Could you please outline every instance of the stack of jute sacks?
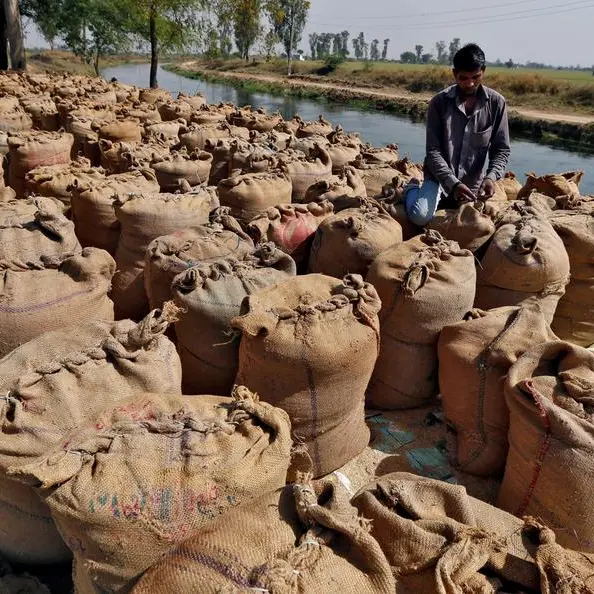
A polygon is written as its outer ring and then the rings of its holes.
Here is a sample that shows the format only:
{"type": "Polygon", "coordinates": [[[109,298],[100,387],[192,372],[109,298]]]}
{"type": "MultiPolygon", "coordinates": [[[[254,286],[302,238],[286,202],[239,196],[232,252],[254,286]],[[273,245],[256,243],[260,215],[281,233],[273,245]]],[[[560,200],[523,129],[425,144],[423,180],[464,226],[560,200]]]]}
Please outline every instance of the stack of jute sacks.
{"type": "MultiPolygon", "coordinates": [[[[403,204],[405,183],[423,177],[422,168],[399,155],[398,146],[373,147],[322,117],[310,122],[228,104],[208,105],[204,99],[75,76],[0,74],[0,128],[6,132],[4,188],[0,194],[0,265],[4,271],[0,302],[0,377],[4,396],[0,400],[0,555],[13,565],[72,563],[76,594],[263,591],[270,592],[591,592],[594,532],[590,518],[589,481],[594,472],[591,393],[594,386],[594,355],[584,348],[594,342],[590,302],[591,200],[579,192],[580,173],[529,177],[524,186],[511,174],[499,182],[494,199],[439,212],[426,230],[410,225],[403,204]],[[378,477],[353,496],[328,476],[359,456],[371,441],[365,409],[395,410],[442,405],[452,437],[451,462],[468,473],[502,479],[496,507],[468,496],[465,488],[404,473],[378,477]]],[[[16,577],[0,564],[0,591],[36,585],[34,578],[16,577]]]]}

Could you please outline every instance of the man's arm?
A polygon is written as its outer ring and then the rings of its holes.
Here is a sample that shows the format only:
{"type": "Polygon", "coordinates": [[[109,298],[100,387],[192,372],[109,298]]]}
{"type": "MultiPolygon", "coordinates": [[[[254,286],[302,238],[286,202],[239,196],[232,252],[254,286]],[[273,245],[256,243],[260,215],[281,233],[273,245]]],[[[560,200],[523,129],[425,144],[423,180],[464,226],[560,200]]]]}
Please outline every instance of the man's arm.
{"type": "Polygon", "coordinates": [[[489,152],[489,163],[487,171],[486,178],[496,181],[504,177],[507,167],[511,152],[507,108],[505,101],[504,101],[493,125],[493,130],[489,152]]]}
{"type": "Polygon", "coordinates": [[[429,104],[427,119],[426,142],[426,164],[431,174],[435,177],[447,194],[450,194],[459,181],[451,168],[449,167],[442,154],[442,148],[441,139],[443,135],[443,122],[436,105],[435,97],[429,104]]]}

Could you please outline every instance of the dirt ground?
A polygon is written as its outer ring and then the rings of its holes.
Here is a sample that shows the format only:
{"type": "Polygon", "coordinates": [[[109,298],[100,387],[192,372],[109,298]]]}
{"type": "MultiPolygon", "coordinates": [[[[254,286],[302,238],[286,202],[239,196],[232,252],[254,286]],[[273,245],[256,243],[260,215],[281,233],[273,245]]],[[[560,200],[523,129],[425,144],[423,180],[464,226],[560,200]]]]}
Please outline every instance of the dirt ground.
{"type": "MultiPolygon", "coordinates": [[[[382,100],[399,99],[414,99],[429,100],[432,95],[424,93],[410,93],[400,89],[384,88],[380,90],[356,86],[351,86],[292,78],[289,83],[293,86],[299,86],[313,88],[339,90],[362,97],[382,100]]],[[[585,124],[594,123],[594,116],[589,116],[559,113],[514,107],[512,111],[526,118],[578,124],[585,124]]],[[[234,79],[248,79],[271,83],[288,82],[285,77],[266,74],[258,74],[242,72],[232,72],[216,71],[216,77],[234,79]]],[[[195,66],[196,62],[192,61],[187,61],[179,64],[179,68],[189,70],[195,66]]]]}

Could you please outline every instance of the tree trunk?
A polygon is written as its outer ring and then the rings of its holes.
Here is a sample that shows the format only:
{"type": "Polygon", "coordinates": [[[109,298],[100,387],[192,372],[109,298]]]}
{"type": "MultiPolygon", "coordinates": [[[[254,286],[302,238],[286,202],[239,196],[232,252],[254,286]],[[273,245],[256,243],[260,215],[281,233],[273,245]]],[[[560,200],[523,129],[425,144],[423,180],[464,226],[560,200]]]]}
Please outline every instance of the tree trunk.
{"type": "Polygon", "coordinates": [[[0,70],[4,71],[8,70],[9,65],[8,54],[8,46],[6,26],[6,19],[4,7],[4,3],[0,2],[0,70]]]}
{"type": "Polygon", "coordinates": [[[290,30],[289,45],[288,58],[288,63],[287,76],[291,76],[292,72],[292,59],[293,55],[294,35],[294,13],[292,8],[289,15],[290,21],[290,30]]]}
{"type": "Polygon", "coordinates": [[[100,76],[100,72],[99,65],[100,55],[99,48],[97,48],[95,53],[94,60],[94,68],[96,76],[98,77],[100,76]]]}
{"type": "Polygon", "coordinates": [[[158,40],[156,26],[156,19],[157,17],[155,8],[152,5],[149,20],[149,29],[150,33],[151,55],[150,78],[150,88],[157,88],[158,86],[157,76],[158,62],[158,40]]]}
{"type": "Polygon", "coordinates": [[[6,18],[6,31],[8,40],[10,47],[10,57],[12,69],[20,71],[25,70],[26,66],[26,61],[23,34],[21,23],[21,17],[18,2],[18,0],[4,0],[4,11],[6,18]]]}

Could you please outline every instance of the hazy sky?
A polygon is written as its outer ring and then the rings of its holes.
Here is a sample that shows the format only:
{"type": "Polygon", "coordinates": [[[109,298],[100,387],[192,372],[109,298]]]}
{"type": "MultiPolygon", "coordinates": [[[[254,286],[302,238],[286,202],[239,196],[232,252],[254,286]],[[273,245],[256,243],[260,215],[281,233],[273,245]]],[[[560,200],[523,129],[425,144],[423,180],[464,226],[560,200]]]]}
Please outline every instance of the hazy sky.
{"type": "Polygon", "coordinates": [[[303,49],[309,50],[307,38],[310,32],[339,32],[346,29],[356,36],[361,31],[365,33],[366,40],[380,39],[380,49],[383,39],[390,38],[389,57],[396,58],[404,51],[411,50],[418,44],[423,45],[426,52],[435,53],[435,41],[444,40],[448,43],[455,37],[460,37],[463,42],[475,41],[483,47],[489,60],[508,59],[523,63],[529,60],[560,65],[594,65],[593,25],[594,21],[594,0],[500,0],[452,0],[448,2],[436,0],[312,0],[309,21],[303,39],[303,49]]]}
{"type": "MultiPolygon", "coordinates": [[[[453,37],[460,37],[463,42],[475,41],[483,47],[489,60],[512,58],[516,62],[534,61],[562,65],[581,64],[587,66],[594,65],[594,45],[592,27],[594,20],[594,0],[475,0],[472,9],[468,0],[452,0],[448,3],[438,0],[311,0],[312,6],[302,44],[303,49],[309,53],[308,34],[312,32],[338,32],[346,29],[354,36],[363,31],[367,41],[378,38],[381,49],[383,39],[390,38],[388,58],[398,58],[403,51],[414,51],[414,45],[424,45],[424,51],[435,53],[435,41],[445,40],[448,44],[453,37]]],[[[29,24],[27,46],[46,45],[33,27],[29,24]]]]}

